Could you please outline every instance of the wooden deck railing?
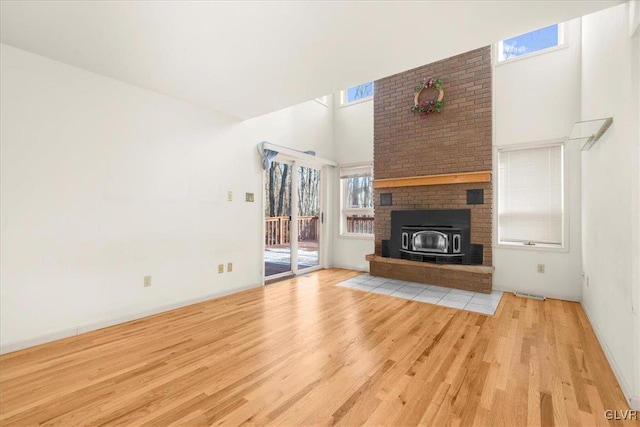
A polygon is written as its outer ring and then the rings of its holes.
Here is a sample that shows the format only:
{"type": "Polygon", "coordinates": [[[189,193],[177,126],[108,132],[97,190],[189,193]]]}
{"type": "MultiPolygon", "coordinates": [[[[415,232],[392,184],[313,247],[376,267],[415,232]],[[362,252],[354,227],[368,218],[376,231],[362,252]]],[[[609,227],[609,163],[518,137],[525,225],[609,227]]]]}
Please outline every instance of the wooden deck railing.
{"type": "MultiPolygon", "coordinates": [[[[290,217],[285,216],[279,217],[269,217],[265,219],[265,245],[270,246],[281,245],[290,243],[290,217]]],[[[298,224],[299,236],[298,241],[314,241],[318,240],[318,217],[314,216],[302,216],[298,218],[298,224]]]]}
{"type": "Polygon", "coordinates": [[[374,234],[374,217],[365,217],[347,216],[347,233],[368,234],[374,234]]]}
{"type": "Polygon", "coordinates": [[[299,241],[318,241],[318,217],[314,216],[304,216],[302,217],[298,217],[298,227],[299,241]]]}

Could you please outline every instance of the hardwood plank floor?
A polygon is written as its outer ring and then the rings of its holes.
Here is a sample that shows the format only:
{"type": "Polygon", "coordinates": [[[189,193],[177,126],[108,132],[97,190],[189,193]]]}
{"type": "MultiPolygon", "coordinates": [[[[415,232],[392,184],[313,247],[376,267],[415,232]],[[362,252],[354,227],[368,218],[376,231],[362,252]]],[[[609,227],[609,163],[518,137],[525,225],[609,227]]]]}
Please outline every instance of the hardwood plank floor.
{"type": "Polygon", "coordinates": [[[629,409],[580,304],[555,300],[539,301],[505,295],[494,317],[334,286],[360,273],[335,269],[324,271],[14,353],[0,357],[0,425],[209,425],[213,424],[294,425],[505,425],[639,425],[632,421],[606,421],[604,409],[620,410],[629,409]]]}

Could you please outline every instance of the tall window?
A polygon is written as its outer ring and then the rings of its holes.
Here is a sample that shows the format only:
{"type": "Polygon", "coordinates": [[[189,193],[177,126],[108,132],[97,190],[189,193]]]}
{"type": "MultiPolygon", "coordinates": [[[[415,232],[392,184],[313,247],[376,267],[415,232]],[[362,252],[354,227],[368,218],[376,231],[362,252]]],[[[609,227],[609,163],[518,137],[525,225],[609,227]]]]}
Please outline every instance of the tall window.
{"type": "Polygon", "coordinates": [[[498,152],[499,175],[498,180],[498,242],[504,244],[556,247],[563,247],[564,208],[563,181],[563,144],[556,144],[523,149],[503,149],[498,152]]]}
{"type": "Polygon", "coordinates": [[[341,234],[346,235],[373,235],[374,231],[372,173],[372,169],[371,165],[365,165],[363,166],[342,167],[340,170],[341,186],[341,234]]]}
{"type": "Polygon", "coordinates": [[[498,44],[498,60],[499,62],[533,53],[539,51],[552,48],[564,44],[564,24],[555,24],[550,26],[501,41],[498,44]]]}
{"type": "Polygon", "coordinates": [[[368,99],[373,97],[374,83],[372,82],[369,82],[351,87],[341,92],[341,104],[346,105],[360,101],[368,99]]]}

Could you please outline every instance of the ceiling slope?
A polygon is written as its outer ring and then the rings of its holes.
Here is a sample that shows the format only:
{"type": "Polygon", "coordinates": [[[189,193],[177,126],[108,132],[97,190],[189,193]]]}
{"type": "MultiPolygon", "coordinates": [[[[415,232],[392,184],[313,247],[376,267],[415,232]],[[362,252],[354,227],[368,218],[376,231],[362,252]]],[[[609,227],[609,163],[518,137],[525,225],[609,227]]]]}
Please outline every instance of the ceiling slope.
{"type": "Polygon", "coordinates": [[[0,39],[3,43],[81,68],[219,111],[238,118],[246,119],[284,108],[348,86],[390,75],[492,43],[500,39],[587,14],[620,3],[616,1],[577,1],[442,1],[420,2],[289,2],[91,1],[4,1],[0,2],[1,28],[0,39]]]}

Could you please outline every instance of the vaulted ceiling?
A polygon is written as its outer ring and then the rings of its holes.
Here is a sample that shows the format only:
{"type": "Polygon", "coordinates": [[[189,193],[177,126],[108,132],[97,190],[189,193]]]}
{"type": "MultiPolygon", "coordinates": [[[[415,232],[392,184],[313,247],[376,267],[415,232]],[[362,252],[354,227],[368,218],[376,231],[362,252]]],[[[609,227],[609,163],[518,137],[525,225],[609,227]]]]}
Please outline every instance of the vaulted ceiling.
{"type": "Polygon", "coordinates": [[[492,43],[504,38],[587,14],[620,3],[616,1],[500,1],[350,2],[328,1],[283,2],[97,1],[1,1],[1,42],[43,56],[244,119],[281,109],[348,86],[383,77],[492,43]]]}

